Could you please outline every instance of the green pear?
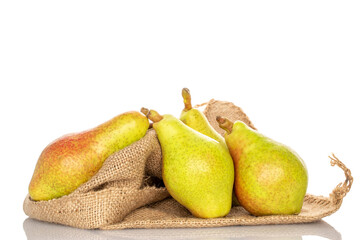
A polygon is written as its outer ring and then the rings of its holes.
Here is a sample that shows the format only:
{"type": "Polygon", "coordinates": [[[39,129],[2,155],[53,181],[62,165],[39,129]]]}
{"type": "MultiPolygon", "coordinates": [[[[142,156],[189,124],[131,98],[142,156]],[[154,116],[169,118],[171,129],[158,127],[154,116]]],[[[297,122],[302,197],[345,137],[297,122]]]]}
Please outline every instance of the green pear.
{"type": "Polygon", "coordinates": [[[181,121],[191,128],[209,137],[214,139],[220,143],[227,148],[226,145],[224,138],[212,127],[204,114],[198,109],[196,109],[192,108],[190,91],[186,88],[182,88],[182,95],[184,102],[185,107],[181,113],[180,118],[181,121]]]}
{"type": "Polygon", "coordinates": [[[225,137],[226,142],[234,162],[235,172],[235,181],[234,185],[236,196],[240,203],[247,211],[256,216],[283,214],[299,214],[303,204],[303,200],[306,193],[308,182],[308,176],[305,164],[298,154],[288,147],[269,138],[250,128],[244,123],[240,121],[236,121],[233,123],[228,119],[221,117],[216,117],[220,127],[226,130],[225,137]]]}
{"type": "MultiPolygon", "coordinates": [[[[227,146],[225,140],[210,124],[208,120],[204,114],[198,109],[192,107],[190,90],[187,88],[182,88],[182,95],[185,107],[182,111],[180,116],[180,120],[193,129],[219,142],[223,146],[227,149],[227,146]]],[[[240,205],[234,193],[233,194],[232,201],[233,206],[237,206],[240,205]]]]}
{"type": "Polygon", "coordinates": [[[132,111],[121,114],[106,122],[92,129],[78,133],[66,135],[57,139],[51,143],[42,151],[35,168],[34,173],[29,186],[29,193],[31,198],[36,201],[43,200],[48,200],[69,194],[92,177],[101,167],[104,161],[113,153],[129,145],[143,137],[147,132],[149,125],[148,119],[142,114],[138,112],[132,111]]]}
{"type": "Polygon", "coordinates": [[[190,211],[194,216],[202,218],[212,218],[221,217],[227,215],[231,208],[234,177],[234,166],[229,152],[220,143],[209,137],[194,130],[186,125],[181,121],[171,115],[159,115],[156,111],[152,110],[142,109],[142,111],[148,118],[154,122],[153,127],[156,132],[161,146],[163,158],[162,169],[162,177],[165,185],[171,196],[190,211]]]}

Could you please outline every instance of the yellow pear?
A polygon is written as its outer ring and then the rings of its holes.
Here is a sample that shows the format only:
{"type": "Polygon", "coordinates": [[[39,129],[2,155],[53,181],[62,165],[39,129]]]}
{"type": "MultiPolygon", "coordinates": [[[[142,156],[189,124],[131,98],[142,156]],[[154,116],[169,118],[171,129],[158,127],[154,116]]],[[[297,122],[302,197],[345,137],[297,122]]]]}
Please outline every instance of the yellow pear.
{"type": "Polygon", "coordinates": [[[217,141],[205,135],[198,132],[184,124],[183,122],[171,115],[164,115],[162,116],[153,110],[142,109],[143,113],[147,114],[148,118],[154,122],[153,127],[156,132],[161,145],[163,158],[162,171],[162,177],[166,187],[172,197],[189,210],[194,216],[202,218],[213,218],[226,216],[229,212],[231,208],[234,177],[234,166],[229,152],[217,141]]]}

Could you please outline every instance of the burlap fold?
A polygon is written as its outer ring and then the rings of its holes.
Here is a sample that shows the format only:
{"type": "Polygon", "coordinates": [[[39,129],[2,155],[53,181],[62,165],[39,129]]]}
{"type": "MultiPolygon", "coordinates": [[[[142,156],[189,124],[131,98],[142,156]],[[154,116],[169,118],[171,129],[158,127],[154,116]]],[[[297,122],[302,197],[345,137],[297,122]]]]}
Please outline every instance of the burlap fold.
{"type": "MultiPolygon", "coordinates": [[[[283,224],[313,222],[331,214],[339,209],[346,194],[350,190],[353,179],[349,170],[335,156],[331,156],[331,165],[337,165],[344,170],[346,178],[345,182],[337,186],[329,197],[315,196],[307,193],[301,213],[297,215],[282,215],[258,217],[251,216],[242,206],[234,206],[226,217],[211,219],[202,219],[193,217],[189,211],[170,197],[161,180],[161,149],[154,130],[149,130],[144,138],[110,156],[97,174],[71,194],[60,198],[47,201],[32,201],[28,195],[25,199],[23,207],[25,212],[29,217],[43,221],[52,222],[85,229],[163,228],[208,227],[239,225],[283,224]]],[[[224,133],[218,127],[215,119],[217,115],[225,116],[232,120],[242,120],[251,127],[255,128],[244,112],[240,108],[229,102],[211,100],[207,103],[204,113],[213,127],[221,133],[224,133]]]]}

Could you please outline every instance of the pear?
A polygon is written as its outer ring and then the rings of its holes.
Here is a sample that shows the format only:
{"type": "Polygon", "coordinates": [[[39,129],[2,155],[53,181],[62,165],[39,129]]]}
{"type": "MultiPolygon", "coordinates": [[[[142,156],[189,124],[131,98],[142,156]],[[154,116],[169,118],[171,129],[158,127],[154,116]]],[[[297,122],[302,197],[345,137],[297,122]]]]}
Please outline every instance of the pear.
{"type": "Polygon", "coordinates": [[[162,116],[153,110],[149,110],[143,108],[142,111],[148,118],[154,122],[153,127],[156,132],[161,146],[163,158],[162,169],[162,177],[165,185],[171,196],[190,211],[194,216],[202,218],[212,218],[221,217],[227,215],[231,209],[233,184],[234,180],[234,166],[229,152],[220,143],[209,137],[194,130],[172,115],[164,115],[162,116]]]}
{"type": "Polygon", "coordinates": [[[269,138],[250,128],[244,123],[236,120],[233,124],[230,120],[219,116],[217,119],[219,126],[225,130],[225,139],[234,162],[235,170],[235,181],[234,185],[236,196],[240,203],[247,211],[256,216],[284,214],[299,214],[303,204],[303,200],[306,193],[308,182],[308,173],[304,162],[297,153],[288,147],[269,138]]]}
{"type": "Polygon", "coordinates": [[[227,148],[226,145],[224,138],[212,127],[206,117],[200,110],[192,108],[190,91],[186,88],[182,88],[182,95],[185,107],[181,113],[180,118],[180,120],[193,129],[209,137],[214,139],[220,143],[227,148]]]}
{"type": "MultiPolygon", "coordinates": [[[[187,88],[182,88],[182,95],[184,103],[184,108],[181,113],[180,120],[193,129],[219,142],[223,147],[227,149],[227,146],[225,140],[210,124],[208,120],[204,114],[198,109],[192,107],[190,90],[187,88]]],[[[232,202],[232,206],[236,206],[240,205],[234,193],[233,192],[232,202]]]]}
{"type": "Polygon", "coordinates": [[[106,158],[115,152],[129,145],[143,137],[147,132],[149,125],[148,119],[142,114],[136,111],[132,111],[121,114],[106,122],[92,129],[78,133],[69,134],[59,138],[52,142],[42,151],[35,168],[34,173],[29,186],[29,193],[31,198],[36,201],[43,200],[48,200],[69,194],[92,177],[101,167],[106,158]]]}

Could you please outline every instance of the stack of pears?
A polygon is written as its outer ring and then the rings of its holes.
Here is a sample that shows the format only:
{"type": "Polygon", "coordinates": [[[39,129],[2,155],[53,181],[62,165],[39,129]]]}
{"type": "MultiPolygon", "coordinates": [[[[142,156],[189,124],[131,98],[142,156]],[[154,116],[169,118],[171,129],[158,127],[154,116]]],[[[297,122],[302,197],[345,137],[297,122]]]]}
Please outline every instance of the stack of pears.
{"type": "Polygon", "coordinates": [[[149,119],[153,122],[152,126],[156,132],[162,149],[162,176],[165,186],[172,197],[190,211],[194,216],[202,218],[213,218],[226,216],[231,210],[233,196],[250,213],[256,216],[279,214],[296,214],[300,212],[307,187],[308,177],[304,162],[295,152],[288,147],[268,138],[239,121],[232,122],[228,119],[220,116],[216,119],[221,127],[226,131],[224,138],[214,130],[203,113],[192,107],[190,91],[184,87],[182,94],[185,106],[179,119],[169,114],[160,115],[157,111],[142,108],[140,113],[135,111],[124,113],[92,129],[79,133],[64,136],[49,144],[42,152],[37,163],[29,188],[29,193],[32,199],[36,201],[58,198],[71,193],[82,184],[89,180],[101,167],[107,157],[140,139],[145,135],[149,127],[149,119]]]}

